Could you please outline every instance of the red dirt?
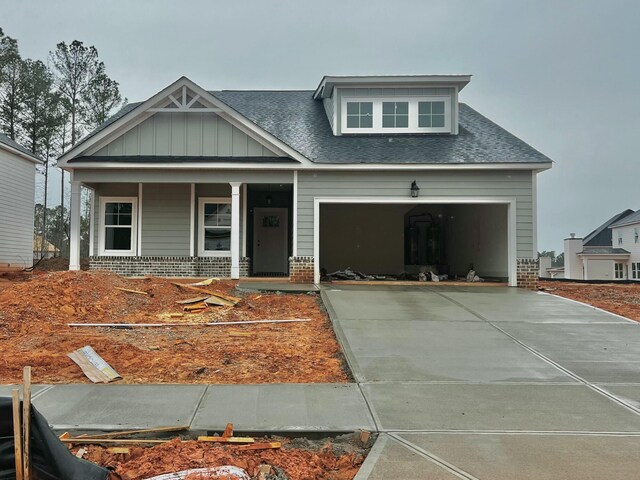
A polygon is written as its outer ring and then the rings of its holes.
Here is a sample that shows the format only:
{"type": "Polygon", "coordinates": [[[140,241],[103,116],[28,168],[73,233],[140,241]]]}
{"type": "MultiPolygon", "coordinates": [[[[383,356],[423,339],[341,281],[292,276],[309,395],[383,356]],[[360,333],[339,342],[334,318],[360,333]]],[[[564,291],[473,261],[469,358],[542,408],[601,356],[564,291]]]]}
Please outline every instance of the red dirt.
{"type": "Polygon", "coordinates": [[[345,382],[349,379],[343,368],[342,356],[329,321],[315,295],[246,294],[234,292],[236,281],[214,282],[208,289],[242,297],[242,301],[234,307],[214,307],[201,314],[187,314],[179,318],[169,318],[169,313],[184,313],[176,301],[199,296],[197,292],[182,289],[171,284],[172,280],[158,278],[128,279],[106,272],[56,272],[32,275],[22,281],[14,282],[0,291],[0,383],[20,382],[23,365],[32,365],[34,383],[90,383],[80,369],[65,355],[86,345],[92,346],[123,378],[119,383],[288,383],[345,382]],[[124,323],[205,322],[293,318],[310,318],[306,323],[236,325],[227,327],[181,327],[124,329],[67,327],[67,323],[124,323]],[[116,290],[115,286],[148,292],[154,296],[137,295],[116,290]]]}
{"type": "MultiPolygon", "coordinates": [[[[230,465],[244,469],[253,478],[257,476],[259,466],[265,464],[282,469],[289,480],[351,480],[356,474],[366,455],[366,451],[352,444],[347,445],[341,444],[335,448],[329,439],[317,447],[299,448],[294,445],[296,440],[277,439],[283,443],[282,449],[254,451],[234,451],[234,447],[193,441],[182,442],[177,438],[170,442],[147,448],[133,447],[128,454],[110,454],[105,447],[94,445],[84,446],[87,450],[83,458],[97,464],[111,468],[124,480],[137,480],[157,475],[196,468],[230,465]]],[[[79,446],[71,451],[77,451],[79,446]]]]}
{"type": "Polygon", "coordinates": [[[539,289],[546,292],[582,302],[625,317],[636,321],[640,321],[640,284],[588,284],[580,283],[539,281],[539,289]]]}

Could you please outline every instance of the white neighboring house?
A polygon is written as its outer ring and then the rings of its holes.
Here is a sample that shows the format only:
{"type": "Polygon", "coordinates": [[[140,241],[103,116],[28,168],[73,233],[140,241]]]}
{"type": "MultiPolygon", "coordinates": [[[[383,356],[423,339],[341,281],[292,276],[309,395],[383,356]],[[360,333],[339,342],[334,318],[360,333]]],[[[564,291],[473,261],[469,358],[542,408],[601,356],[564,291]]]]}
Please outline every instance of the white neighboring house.
{"type": "MultiPolygon", "coordinates": [[[[640,280],[640,211],[626,210],[612,217],[584,238],[576,237],[573,233],[564,242],[564,278],[578,280],[640,280]]],[[[546,277],[553,276],[548,268],[546,277]]]]}
{"type": "Polygon", "coordinates": [[[0,271],[20,270],[33,264],[33,246],[35,183],[36,165],[42,162],[39,158],[5,135],[0,134],[0,271]]]}

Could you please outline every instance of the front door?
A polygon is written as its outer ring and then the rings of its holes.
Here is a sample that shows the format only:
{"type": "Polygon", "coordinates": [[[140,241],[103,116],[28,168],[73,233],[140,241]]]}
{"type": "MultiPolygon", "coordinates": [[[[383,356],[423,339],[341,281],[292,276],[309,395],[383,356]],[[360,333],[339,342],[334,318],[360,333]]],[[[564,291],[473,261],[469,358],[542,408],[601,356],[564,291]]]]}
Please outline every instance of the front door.
{"type": "Polygon", "coordinates": [[[286,274],[288,269],[287,261],[288,245],[288,208],[254,208],[254,228],[253,269],[254,273],[269,274],[286,274]]]}

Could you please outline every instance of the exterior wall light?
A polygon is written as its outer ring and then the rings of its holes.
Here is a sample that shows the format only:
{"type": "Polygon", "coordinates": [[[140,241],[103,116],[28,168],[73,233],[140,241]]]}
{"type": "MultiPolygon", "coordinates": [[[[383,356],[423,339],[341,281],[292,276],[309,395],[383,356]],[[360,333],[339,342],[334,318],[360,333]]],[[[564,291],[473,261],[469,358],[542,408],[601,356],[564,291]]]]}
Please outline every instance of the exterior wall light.
{"type": "Polygon", "coordinates": [[[410,192],[411,190],[411,197],[414,198],[418,198],[420,190],[415,180],[414,180],[411,185],[410,192]]]}

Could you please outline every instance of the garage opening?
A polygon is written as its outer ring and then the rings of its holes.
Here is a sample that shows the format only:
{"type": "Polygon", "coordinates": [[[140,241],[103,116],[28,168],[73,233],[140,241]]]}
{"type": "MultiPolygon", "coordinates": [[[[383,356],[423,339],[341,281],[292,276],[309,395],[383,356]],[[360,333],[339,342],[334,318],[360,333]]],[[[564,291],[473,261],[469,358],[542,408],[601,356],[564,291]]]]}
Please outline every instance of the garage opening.
{"type": "Polygon", "coordinates": [[[509,257],[508,204],[380,204],[320,203],[319,252],[321,276],[349,268],[367,275],[397,279],[418,280],[419,272],[432,271],[451,280],[464,279],[470,270],[475,270],[478,275],[487,281],[506,282],[509,276],[509,257]]]}

